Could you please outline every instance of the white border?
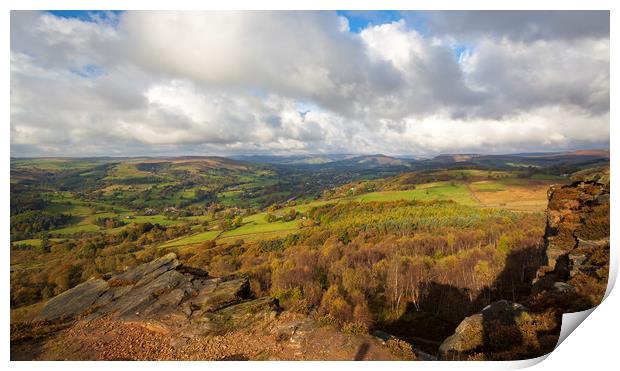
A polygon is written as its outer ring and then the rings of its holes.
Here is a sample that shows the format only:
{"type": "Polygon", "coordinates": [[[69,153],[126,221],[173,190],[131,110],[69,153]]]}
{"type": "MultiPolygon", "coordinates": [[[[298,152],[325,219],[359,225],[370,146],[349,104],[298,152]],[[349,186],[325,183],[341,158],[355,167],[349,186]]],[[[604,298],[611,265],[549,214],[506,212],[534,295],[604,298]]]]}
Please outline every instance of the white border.
{"type": "MultiPolygon", "coordinates": [[[[10,22],[9,9],[404,9],[427,10],[460,9],[466,10],[485,9],[531,9],[535,10],[564,9],[584,10],[589,9],[611,9],[611,66],[615,60],[619,18],[617,2],[596,0],[566,0],[562,1],[520,0],[485,1],[477,0],[462,1],[454,0],[413,1],[400,0],[382,1],[363,0],[359,1],[333,0],[300,1],[270,0],[257,1],[241,0],[211,1],[177,0],[173,1],[151,0],[112,0],[106,1],[94,0],[86,1],[66,0],[46,1],[26,0],[20,1],[8,0],[0,19],[3,30],[2,43],[5,57],[0,60],[3,67],[2,79],[4,131],[1,148],[5,159],[2,163],[3,178],[0,187],[3,197],[3,211],[0,217],[2,221],[5,264],[9,262],[9,185],[10,173],[8,159],[10,155],[10,101],[9,38],[10,22]]],[[[390,369],[405,368],[451,370],[456,367],[460,369],[510,369],[527,367],[538,363],[536,369],[610,369],[616,362],[615,331],[619,330],[620,301],[617,293],[610,292],[617,277],[618,258],[614,227],[612,230],[612,264],[610,268],[610,281],[604,302],[596,310],[585,313],[568,315],[564,320],[562,334],[567,336],[569,327],[575,328],[591,312],[591,318],[576,329],[576,335],[569,337],[548,357],[548,361],[539,363],[547,357],[524,361],[508,362],[382,362],[378,364],[373,362],[259,362],[244,363],[234,362],[159,362],[138,363],[127,362],[97,362],[97,367],[107,369],[128,369],[145,366],[156,369],[169,369],[173,368],[231,370],[250,367],[254,369],[313,370],[320,368],[335,369],[345,367],[368,369],[378,367],[390,369]]],[[[2,296],[5,300],[2,330],[6,340],[2,355],[6,363],[9,359],[9,269],[3,275],[2,296]]],[[[9,366],[20,370],[38,366],[47,369],[82,369],[89,366],[83,362],[46,362],[42,363],[26,362],[11,362],[9,366]]],[[[612,195],[618,194],[618,179],[616,161],[611,161],[612,195]]],[[[612,66],[611,83],[611,122],[616,101],[613,88],[617,79],[612,66]]],[[[611,125],[610,143],[611,153],[619,143],[617,130],[611,125]]],[[[612,203],[611,221],[613,225],[619,219],[616,205],[612,203]]]]}

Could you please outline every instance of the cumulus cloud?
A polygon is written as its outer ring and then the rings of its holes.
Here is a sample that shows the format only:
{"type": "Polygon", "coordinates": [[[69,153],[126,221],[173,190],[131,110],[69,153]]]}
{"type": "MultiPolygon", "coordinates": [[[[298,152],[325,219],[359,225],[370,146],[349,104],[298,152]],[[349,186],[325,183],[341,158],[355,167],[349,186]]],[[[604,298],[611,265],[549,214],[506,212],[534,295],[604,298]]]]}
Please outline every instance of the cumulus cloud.
{"type": "Polygon", "coordinates": [[[557,104],[569,106],[577,106],[593,114],[603,114],[609,110],[609,52],[609,39],[592,40],[587,39],[568,42],[563,40],[555,41],[547,41],[541,40],[530,43],[516,42],[505,39],[499,40],[483,39],[477,46],[475,51],[464,56],[461,63],[471,85],[493,97],[478,111],[500,116],[510,115],[515,111],[520,111],[557,104]]]}
{"type": "Polygon", "coordinates": [[[503,152],[609,146],[609,25],[593,24],[601,14],[588,12],[568,31],[564,25],[574,17],[545,12],[498,13],[506,22],[499,24],[493,18],[484,22],[489,13],[427,13],[430,33],[417,30],[409,18],[364,27],[359,33],[351,32],[347,19],[333,12],[127,12],[111,18],[94,17],[90,20],[57,17],[49,13],[12,11],[11,20],[11,155],[137,155],[152,154],[314,153],[327,152],[409,154],[432,154],[442,152],[503,152]],[[467,48],[458,54],[454,48],[462,42],[467,42],[467,48]]]}
{"type": "Polygon", "coordinates": [[[466,85],[463,72],[454,56],[452,49],[445,45],[424,39],[417,31],[408,29],[405,20],[366,28],[360,34],[371,60],[381,60],[388,61],[399,71],[404,82],[397,94],[375,97],[379,103],[371,108],[372,112],[377,113],[382,117],[387,116],[388,112],[384,112],[386,107],[393,111],[392,117],[401,117],[409,115],[422,115],[431,114],[443,107],[450,107],[455,110],[482,104],[485,99],[484,94],[473,90],[466,85]]]}

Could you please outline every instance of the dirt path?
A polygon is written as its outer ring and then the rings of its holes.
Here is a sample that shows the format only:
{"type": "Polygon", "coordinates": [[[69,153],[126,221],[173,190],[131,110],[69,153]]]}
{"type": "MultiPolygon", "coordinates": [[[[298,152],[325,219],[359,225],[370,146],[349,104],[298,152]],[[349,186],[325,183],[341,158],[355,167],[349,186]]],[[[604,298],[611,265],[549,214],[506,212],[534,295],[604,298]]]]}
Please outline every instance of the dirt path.
{"type": "Polygon", "coordinates": [[[466,183],[466,186],[470,194],[474,199],[480,206],[486,207],[486,205],[482,202],[471,188],[469,183],[466,183]]]}
{"type": "Polygon", "coordinates": [[[100,319],[89,322],[79,322],[71,327],[41,341],[16,344],[11,346],[11,360],[217,360],[400,360],[390,350],[377,339],[368,335],[355,335],[345,334],[329,327],[318,327],[315,322],[309,322],[307,318],[296,314],[286,314],[274,321],[257,323],[254,327],[227,333],[222,335],[198,336],[191,338],[184,338],[171,334],[169,330],[155,324],[119,322],[107,319],[100,319]]]}

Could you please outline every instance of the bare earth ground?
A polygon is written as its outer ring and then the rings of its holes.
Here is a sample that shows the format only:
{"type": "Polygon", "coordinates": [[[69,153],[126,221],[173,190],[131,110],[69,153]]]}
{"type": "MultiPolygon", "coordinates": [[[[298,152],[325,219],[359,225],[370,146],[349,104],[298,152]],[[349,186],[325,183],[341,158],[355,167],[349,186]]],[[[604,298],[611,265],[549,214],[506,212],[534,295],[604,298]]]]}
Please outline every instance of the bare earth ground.
{"type": "Polygon", "coordinates": [[[11,345],[11,360],[200,360],[204,361],[217,360],[400,360],[378,339],[368,335],[352,335],[339,332],[329,327],[319,327],[312,321],[303,316],[292,313],[284,313],[275,320],[259,322],[250,328],[231,332],[221,335],[178,340],[169,336],[167,330],[155,325],[121,322],[103,318],[88,322],[82,321],[56,334],[42,342],[27,342],[11,345]]]}

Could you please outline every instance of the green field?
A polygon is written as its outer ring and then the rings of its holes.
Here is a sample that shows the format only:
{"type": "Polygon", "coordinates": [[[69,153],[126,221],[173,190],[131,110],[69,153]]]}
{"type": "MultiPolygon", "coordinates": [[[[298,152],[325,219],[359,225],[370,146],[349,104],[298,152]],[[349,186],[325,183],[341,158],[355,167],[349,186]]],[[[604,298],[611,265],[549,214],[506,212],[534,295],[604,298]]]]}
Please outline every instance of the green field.
{"type": "MultiPolygon", "coordinates": [[[[506,178],[504,172],[489,172],[477,170],[460,170],[455,174],[469,176],[491,175],[495,179],[469,182],[442,181],[417,184],[414,189],[398,191],[379,191],[328,200],[307,201],[293,206],[287,206],[276,210],[272,213],[279,217],[293,210],[303,214],[311,209],[329,203],[356,202],[385,202],[403,200],[417,200],[421,201],[440,200],[451,200],[466,206],[496,207],[518,210],[522,209],[534,211],[544,206],[544,194],[540,192],[536,194],[527,193],[523,199],[523,190],[534,182],[547,181],[542,179],[528,179],[506,178]]],[[[82,201],[75,198],[70,192],[49,194],[53,201],[46,209],[52,212],[60,212],[74,216],[78,221],[66,227],[49,231],[53,235],[60,236],[83,232],[117,233],[127,227],[123,226],[112,229],[103,229],[94,224],[97,217],[118,217],[126,223],[149,223],[167,226],[183,223],[200,223],[207,220],[207,216],[193,216],[182,218],[170,219],[161,214],[142,216],[123,208],[114,207],[115,211],[96,211],[95,207],[106,208],[111,207],[104,203],[82,201]]],[[[244,217],[242,225],[236,229],[222,232],[218,231],[202,232],[164,243],[161,247],[171,247],[195,244],[216,238],[222,240],[240,238],[252,240],[275,235],[284,235],[298,230],[297,221],[277,221],[269,223],[265,220],[266,212],[262,212],[244,217]]],[[[238,203],[242,190],[229,190],[221,193],[223,206],[232,206],[238,203]]],[[[190,198],[194,195],[196,187],[178,192],[177,197],[190,198]]],[[[132,172],[131,168],[123,167],[125,172],[132,172]]],[[[193,230],[200,226],[194,225],[193,230]]]]}
{"type": "Polygon", "coordinates": [[[471,189],[471,190],[479,192],[492,192],[501,191],[506,189],[506,185],[500,182],[496,181],[482,181],[478,182],[474,182],[469,185],[471,189]]]}
{"type": "Polygon", "coordinates": [[[204,232],[177,239],[170,241],[162,245],[161,247],[173,247],[189,245],[200,243],[210,240],[214,239],[220,235],[221,231],[208,231],[204,232]]]}
{"type": "Polygon", "coordinates": [[[127,220],[127,222],[146,223],[158,224],[163,225],[173,225],[181,223],[183,221],[180,219],[174,220],[168,219],[163,215],[153,215],[151,216],[135,216],[131,219],[127,220]]]}
{"type": "Polygon", "coordinates": [[[387,201],[408,200],[418,200],[422,201],[437,200],[452,200],[464,205],[477,205],[477,201],[473,198],[466,185],[462,184],[437,185],[426,187],[419,187],[413,190],[399,191],[386,191],[374,192],[348,198],[346,200],[351,200],[364,202],[377,201],[383,202],[387,201]]]}
{"type": "Polygon", "coordinates": [[[566,178],[565,176],[561,176],[549,174],[542,174],[538,173],[531,176],[531,179],[542,180],[565,180],[566,178]]]}
{"type": "MultiPolygon", "coordinates": [[[[329,200],[318,200],[294,206],[289,206],[275,211],[274,214],[281,215],[293,209],[303,214],[312,208],[331,203],[349,202],[353,201],[362,202],[383,202],[405,200],[429,201],[434,200],[452,200],[462,205],[487,207],[487,205],[479,201],[471,191],[495,195],[494,199],[502,199],[505,192],[507,204],[501,205],[497,202],[497,208],[518,210],[525,209],[538,209],[545,206],[545,194],[532,195],[528,194],[526,200],[513,200],[509,197],[512,193],[511,183],[520,186],[528,184],[528,180],[508,181],[500,171],[495,176],[501,180],[475,182],[468,184],[445,182],[435,182],[416,185],[416,189],[401,191],[385,191],[373,192],[351,197],[329,200]],[[533,197],[541,198],[539,201],[533,197]]],[[[262,212],[245,218],[242,226],[236,229],[224,232],[218,236],[218,240],[224,240],[236,237],[252,240],[262,237],[267,238],[275,235],[280,236],[299,230],[296,221],[266,223],[265,218],[266,213],[262,212]]],[[[209,239],[196,234],[191,239],[181,240],[175,246],[205,241],[209,239]]],[[[470,174],[476,172],[471,170],[470,174]]]]}
{"type": "Polygon", "coordinates": [[[123,179],[127,179],[137,177],[142,177],[151,175],[150,173],[141,171],[136,168],[135,165],[127,163],[123,163],[118,165],[117,165],[111,173],[106,179],[110,180],[123,179]]]}
{"type": "Polygon", "coordinates": [[[264,220],[266,213],[259,213],[244,219],[244,224],[240,227],[233,230],[227,231],[222,234],[222,237],[228,237],[248,235],[270,232],[279,231],[293,230],[297,229],[297,223],[295,220],[287,222],[275,221],[277,222],[268,223],[264,220]]]}
{"type": "MultiPolygon", "coordinates": [[[[13,244],[18,245],[29,245],[35,247],[37,247],[41,245],[42,240],[40,239],[30,239],[26,240],[14,241],[13,244]]],[[[55,242],[59,242],[64,240],[63,239],[57,238],[50,238],[49,241],[55,242]]]]}
{"type": "Polygon", "coordinates": [[[276,234],[281,235],[298,230],[297,221],[295,220],[287,222],[279,221],[268,223],[265,219],[266,213],[258,213],[244,218],[242,225],[235,229],[223,232],[218,230],[208,231],[199,233],[178,239],[172,240],[160,246],[163,247],[175,247],[196,244],[215,239],[222,240],[239,238],[253,240],[262,237],[271,237],[276,234]]]}
{"type": "Polygon", "coordinates": [[[79,224],[63,228],[48,231],[50,234],[67,235],[82,232],[97,232],[101,228],[93,224],[79,224]]]}
{"type": "Polygon", "coordinates": [[[85,160],[75,159],[53,158],[34,158],[30,159],[11,159],[11,167],[30,168],[34,168],[44,170],[66,170],[87,169],[92,168],[97,164],[105,162],[105,160],[85,160]]]}

